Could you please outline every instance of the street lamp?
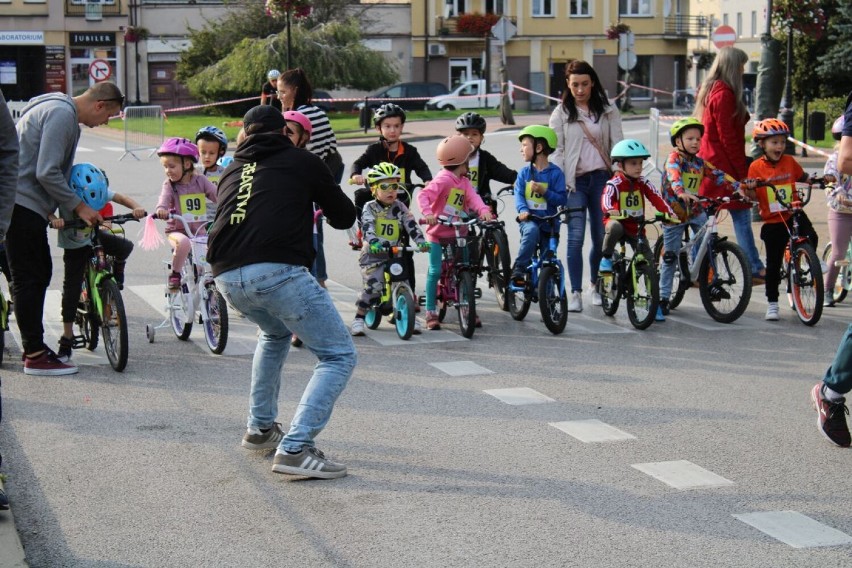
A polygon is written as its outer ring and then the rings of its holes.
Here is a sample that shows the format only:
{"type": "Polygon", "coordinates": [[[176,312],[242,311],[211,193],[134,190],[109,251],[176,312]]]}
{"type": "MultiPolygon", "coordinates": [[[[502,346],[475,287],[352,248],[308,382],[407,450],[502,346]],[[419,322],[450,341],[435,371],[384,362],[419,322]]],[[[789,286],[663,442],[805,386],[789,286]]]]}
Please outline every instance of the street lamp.
{"type": "MultiPolygon", "coordinates": [[[[792,136],[794,124],[794,116],[792,86],[792,70],[793,48],[793,29],[791,24],[788,28],[786,51],[786,81],[783,96],[780,105],[779,119],[786,124],[792,136]]],[[[787,140],[785,149],[785,153],[792,155],[795,153],[795,148],[792,142],[787,140]]]]}

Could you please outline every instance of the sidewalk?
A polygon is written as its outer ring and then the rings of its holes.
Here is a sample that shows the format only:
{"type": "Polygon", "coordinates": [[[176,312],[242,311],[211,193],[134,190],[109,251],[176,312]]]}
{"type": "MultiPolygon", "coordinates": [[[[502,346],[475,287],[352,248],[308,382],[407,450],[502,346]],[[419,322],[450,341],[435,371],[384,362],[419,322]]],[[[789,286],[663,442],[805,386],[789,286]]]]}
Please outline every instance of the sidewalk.
{"type": "MultiPolygon", "coordinates": [[[[0,567],[5,568],[13,568],[26,567],[25,554],[16,529],[11,509],[4,511],[0,511],[0,567]]],[[[0,480],[0,489],[3,489],[3,484],[0,480]]]]}

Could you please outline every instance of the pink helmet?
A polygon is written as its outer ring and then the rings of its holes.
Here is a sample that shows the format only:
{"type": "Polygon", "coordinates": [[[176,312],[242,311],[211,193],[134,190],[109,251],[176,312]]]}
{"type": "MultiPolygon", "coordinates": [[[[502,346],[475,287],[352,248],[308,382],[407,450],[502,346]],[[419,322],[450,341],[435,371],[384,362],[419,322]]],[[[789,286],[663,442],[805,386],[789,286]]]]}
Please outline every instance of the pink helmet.
{"type": "Polygon", "coordinates": [[[842,132],[845,125],[845,119],[844,115],[840,115],[834,122],[831,129],[832,135],[835,140],[840,140],[842,136],[842,132]]]}
{"type": "Polygon", "coordinates": [[[305,133],[310,137],[312,130],[312,124],[308,118],[302,113],[298,111],[285,111],[283,114],[285,121],[292,121],[298,123],[302,128],[305,133]]]}
{"type": "Polygon", "coordinates": [[[197,162],[199,158],[199,151],[197,146],[186,138],[174,137],[165,140],[161,146],[157,151],[157,156],[169,155],[173,155],[190,158],[193,162],[197,162]]]}
{"type": "Polygon", "coordinates": [[[436,152],[436,156],[438,161],[441,166],[455,166],[463,163],[467,161],[474,148],[472,144],[462,135],[455,135],[444,139],[438,146],[436,152]]]}

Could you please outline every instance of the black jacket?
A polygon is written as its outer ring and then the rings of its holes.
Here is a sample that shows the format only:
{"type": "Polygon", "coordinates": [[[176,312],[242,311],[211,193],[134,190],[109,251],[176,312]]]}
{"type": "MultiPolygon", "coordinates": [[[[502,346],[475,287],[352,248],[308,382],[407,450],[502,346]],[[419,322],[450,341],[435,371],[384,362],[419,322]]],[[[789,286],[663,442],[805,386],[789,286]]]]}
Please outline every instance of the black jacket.
{"type": "Polygon", "coordinates": [[[490,153],[480,148],[479,153],[479,160],[477,180],[473,185],[479,195],[483,197],[491,197],[490,184],[491,178],[507,185],[514,185],[517,178],[517,171],[511,169],[500,162],[490,153]]]}
{"type": "Polygon", "coordinates": [[[432,175],[427,165],[415,147],[401,140],[401,152],[391,153],[381,140],[368,146],[360,157],[354,163],[351,170],[351,176],[360,175],[363,170],[374,166],[382,162],[392,163],[404,171],[401,183],[410,184],[412,170],[424,183],[432,180],[432,175]]]}
{"type": "Polygon", "coordinates": [[[313,244],[313,202],[318,204],[329,224],[336,229],[347,229],[355,222],[355,206],[336,183],[322,160],[307,150],[295,148],[286,136],[275,132],[250,135],[237,149],[233,161],[220,178],[216,215],[209,233],[207,260],[211,263],[214,276],[241,266],[266,262],[311,266],[315,255],[313,244]]]}

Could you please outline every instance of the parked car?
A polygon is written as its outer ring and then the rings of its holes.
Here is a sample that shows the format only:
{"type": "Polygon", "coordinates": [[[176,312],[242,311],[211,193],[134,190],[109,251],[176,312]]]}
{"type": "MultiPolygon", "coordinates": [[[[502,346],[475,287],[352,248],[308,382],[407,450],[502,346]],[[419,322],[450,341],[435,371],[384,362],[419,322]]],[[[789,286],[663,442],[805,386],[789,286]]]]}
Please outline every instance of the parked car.
{"type": "MultiPolygon", "coordinates": [[[[451,93],[431,98],[426,104],[426,110],[445,110],[491,108],[496,108],[500,105],[501,95],[499,91],[489,91],[485,79],[475,79],[461,84],[451,93]]],[[[508,93],[510,104],[514,104],[512,83],[510,81],[508,93]]]]}
{"type": "Polygon", "coordinates": [[[317,107],[327,113],[330,112],[336,112],[339,110],[333,101],[323,100],[316,100],[319,99],[333,99],[331,94],[322,90],[313,90],[313,96],[312,103],[317,107]]]}
{"type": "MultiPolygon", "coordinates": [[[[444,84],[438,83],[408,82],[410,83],[401,83],[380,89],[367,95],[370,108],[376,108],[383,104],[391,102],[396,104],[407,110],[423,110],[426,102],[429,98],[449,93],[448,89],[444,84]],[[415,98],[418,100],[405,100],[410,98],[415,98]]],[[[360,111],[364,106],[364,102],[360,101],[353,106],[353,111],[360,111]]]]}

